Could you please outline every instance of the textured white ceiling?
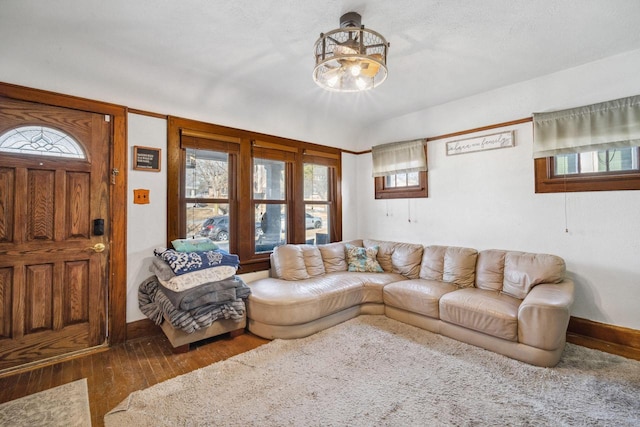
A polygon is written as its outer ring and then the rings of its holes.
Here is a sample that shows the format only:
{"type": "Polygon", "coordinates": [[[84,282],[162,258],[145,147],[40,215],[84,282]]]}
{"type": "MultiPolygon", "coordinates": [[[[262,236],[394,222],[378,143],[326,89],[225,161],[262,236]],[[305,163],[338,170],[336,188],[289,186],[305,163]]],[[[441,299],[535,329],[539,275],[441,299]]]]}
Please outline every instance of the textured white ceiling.
{"type": "Polygon", "coordinates": [[[402,0],[398,1],[382,0],[252,0],[66,0],[50,1],[28,0],[0,0],[0,80],[90,97],[166,114],[185,114],[223,124],[236,125],[238,115],[268,113],[275,121],[303,117],[316,124],[323,123],[347,130],[572,67],[640,47],[640,0],[402,0]],[[320,33],[339,27],[339,16],[349,11],[360,12],[364,26],[383,34],[391,44],[388,60],[389,77],[382,86],[363,94],[339,94],[323,91],[312,82],[313,45],[320,33]],[[42,82],[43,73],[57,77],[42,82]]]}

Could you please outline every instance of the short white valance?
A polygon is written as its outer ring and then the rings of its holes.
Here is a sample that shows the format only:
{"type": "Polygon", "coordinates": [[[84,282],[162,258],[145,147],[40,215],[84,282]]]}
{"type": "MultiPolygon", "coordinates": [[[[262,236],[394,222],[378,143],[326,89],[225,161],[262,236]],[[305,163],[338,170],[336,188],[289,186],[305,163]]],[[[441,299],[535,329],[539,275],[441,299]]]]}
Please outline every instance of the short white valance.
{"type": "Polygon", "coordinates": [[[427,162],[424,145],[426,140],[420,139],[417,140],[390,143],[372,147],[373,171],[373,177],[379,177],[402,173],[406,173],[427,171],[427,162]]]}
{"type": "Polygon", "coordinates": [[[615,148],[638,146],[640,142],[640,95],[629,97],[581,107],[546,113],[533,113],[534,140],[533,145],[533,158],[543,158],[563,154],[584,152],[615,148]]]}

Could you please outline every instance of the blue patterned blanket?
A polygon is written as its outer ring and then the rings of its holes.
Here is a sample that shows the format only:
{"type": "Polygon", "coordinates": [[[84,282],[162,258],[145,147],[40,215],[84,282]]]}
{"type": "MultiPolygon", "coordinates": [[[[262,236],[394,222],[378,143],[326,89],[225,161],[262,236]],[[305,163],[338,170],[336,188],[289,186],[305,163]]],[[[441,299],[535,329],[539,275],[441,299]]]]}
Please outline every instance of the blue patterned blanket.
{"type": "Polygon", "coordinates": [[[176,275],[181,275],[187,273],[214,267],[223,266],[234,266],[237,270],[239,263],[239,259],[237,255],[228,253],[219,249],[215,250],[196,252],[178,252],[172,249],[159,248],[154,250],[154,254],[165,261],[176,275]]]}

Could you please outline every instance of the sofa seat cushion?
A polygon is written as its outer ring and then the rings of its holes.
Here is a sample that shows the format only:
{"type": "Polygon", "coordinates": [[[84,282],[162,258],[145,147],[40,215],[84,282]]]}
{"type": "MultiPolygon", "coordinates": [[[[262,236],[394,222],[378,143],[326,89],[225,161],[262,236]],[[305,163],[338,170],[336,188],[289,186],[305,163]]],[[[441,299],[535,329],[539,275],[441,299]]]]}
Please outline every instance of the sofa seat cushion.
{"type": "Polygon", "coordinates": [[[517,341],[518,335],[518,323],[517,319],[518,311],[521,300],[496,291],[473,288],[466,288],[445,294],[441,297],[439,307],[441,320],[500,338],[512,341],[517,341]]]}
{"type": "Polygon", "coordinates": [[[383,298],[386,305],[412,312],[437,319],[439,318],[439,302],[441,297],[448,293],[459,289],[455,284],[438,281],[423,279],[415,279],[413,280],[405,280],[389,284],[383,288],[383,298]]]}
{"type": "MultiPolygon", "coordinates": [[[[381,273],[365,272],[357,273],[357,275],[361,280],[364,287],[369,288],[369,287],[377,289],[381,292],[382,297],[382,288],[389,284],[400,281],[406,281],[405,277],[399,274],[395,273],[381,273]]],[[[334,274],[338,275],[341,273],[336,273],[334,274]]]]}
{"type": "Polygon", "coordinates": [[[352,272],[336,272],[330,274],[338,281],[342,280],[343,276],[347,280],[351,280],[350,278],[355,276],[358,277],[362,285],[362,303],[383,303],[383,288],[387,285],[394,282],[407,280],[404,276],[394,273],[352,272]]]}
{"type": "Polygon", "coordinates": [[[354,306],[365,303],[382,303],[382,289],[385,284],[399,280],[402,276],[391,273],[368,273],[336,272],[303,280],[291,281],[272,278],[261,279],[248,284],[251,289],[251,294],[247,302],[247,316],[251,319],[264,323],[274,325],[295,325],[309,322],[354,306]]]}

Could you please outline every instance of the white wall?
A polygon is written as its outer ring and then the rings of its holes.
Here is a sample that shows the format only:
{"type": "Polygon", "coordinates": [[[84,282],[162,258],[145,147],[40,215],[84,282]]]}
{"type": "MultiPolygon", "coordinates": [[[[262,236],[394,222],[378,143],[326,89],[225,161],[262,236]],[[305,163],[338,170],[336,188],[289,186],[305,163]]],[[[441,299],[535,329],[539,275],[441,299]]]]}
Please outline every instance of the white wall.
{"type": "MultiPolygon", "coordinates": [[[[445,153],[446,139],[428,143],[429,183],[429,199],[383,201],[374,199],[370,154],[358,155],[357,166],[357,236],[389,240],[474,247],[479,250],[493,248],[552,253],[564,257],[570,276],[576,281],[576,300],[572,312],[573,316],[640,330],[640,263],[637,258],[640,253],[640,191],[592,192],[561,194],[535,194],[532,154],[532,125],[528,123],[506,128],[515,130],[516,147],[450,156],[445,153]]],[[[390,120],[375,128],[362,139],[363,150],[379,143],[439,135],[531,116],[532,112],[555,110],[640,94],[640,50],[519,84],[390,120]]]]}
{"type": "Polygon", "coordinates": [[[166,161],[167,133],[167,120],[134,114],[128,114],[128,142],[129,146],[127,226],[127,323],[147,317],[138,309],[138,299],[137,295],[138,285],[151,274],[148,269],[151,263],[154,248],[166,245],[167,235],[167,205],[166,201],[167,189],[166,161]],[[161,172],[153,172],[133,170],[133,146],[141,146],[161,148],[161,172]],[[133,189],[150,189],[149,204],[133,204],[133,189]]]}
{"type": "MultiPolygon", "coordinates": [[[[342,180],[342,209],[343,213],[342,224],[342,234],[343,240],[350,240],[359,238],[358,229],[358,224],[359,214],[357,193],[362,190],[358,186],[354,185],[358,180],[358,169],[359,156],[347,153],[343,153],[341,158],[342,180]]],[[[364,186],[368,185],[373,189],[373,181],[366,183],[366,180],[364,186]]]]}

